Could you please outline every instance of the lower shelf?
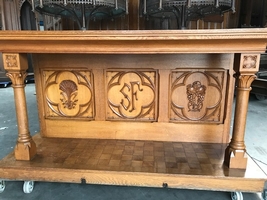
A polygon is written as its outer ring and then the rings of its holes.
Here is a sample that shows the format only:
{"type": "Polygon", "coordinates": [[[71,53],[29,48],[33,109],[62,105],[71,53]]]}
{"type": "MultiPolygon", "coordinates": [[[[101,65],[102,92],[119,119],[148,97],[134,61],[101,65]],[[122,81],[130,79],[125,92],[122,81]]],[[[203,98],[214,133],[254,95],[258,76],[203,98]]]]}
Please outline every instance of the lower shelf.
{"type": "Polygon", "coordinates": [[[226,144],[170,142],[122,140],[88,139],[65,139],[43,138],[38,134],[33,138],[38,148],[37,156],[31,161],[16,161],[13,152],[0,161],[0,179],[45,181],[97,184],[139,186],[181,188],[210,190],[231,191],[258,192],[262,192],[267,177],[255,162],[250,157],[248,160],[248,166],[246,170],[242,170],[230,169],[223,165],[223,158],[226,144]]]}

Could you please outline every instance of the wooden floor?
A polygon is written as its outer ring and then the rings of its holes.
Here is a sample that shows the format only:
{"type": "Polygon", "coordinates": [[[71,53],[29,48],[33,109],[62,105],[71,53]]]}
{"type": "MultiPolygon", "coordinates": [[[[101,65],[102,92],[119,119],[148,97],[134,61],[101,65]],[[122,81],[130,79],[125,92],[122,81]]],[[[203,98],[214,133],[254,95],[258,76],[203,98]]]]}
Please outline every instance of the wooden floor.
{"type": "Polygon", "coordinates": [[[266,176],[250,158],[247,170],[229,170],[223,163],[224,152],[226,145],[222,144],[194,143],[172,142],[115,140],[95,139],[65,139],[43,138],[38,134],[33,138],[38,147],[38,152],[36,157],[31,161],[16,161],[12,153],[0,161],[0,178],[20,180],[32,180],[64,182],[90,183],[99,184],[134,185],[158,187],[165,186],[179,188],[186,188],[216,190],[236,190],[258,192],[262,190],[266,176]]]}

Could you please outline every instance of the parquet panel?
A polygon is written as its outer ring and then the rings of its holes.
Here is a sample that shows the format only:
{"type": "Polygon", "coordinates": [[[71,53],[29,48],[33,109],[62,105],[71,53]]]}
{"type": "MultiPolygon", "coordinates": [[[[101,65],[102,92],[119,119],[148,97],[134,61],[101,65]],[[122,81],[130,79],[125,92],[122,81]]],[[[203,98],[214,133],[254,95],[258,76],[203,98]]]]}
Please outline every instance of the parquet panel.
{"type": "Polygon", "coordinates": [[[31,161],[27,162],[14,160],[12,164],[13,167],[25,166],[36,167],[62,168],[75,169],[100,170],[134,172],[163,173],[173,174],[204,175],[223,175],[223,160],[225,144],[190,143],[178,142],[141,141],[127,140],[88,139],[68,139],[42,138],[39,135],[34,137],[34,139],[38,146],[38,152],[36,157],[31,161]]]}

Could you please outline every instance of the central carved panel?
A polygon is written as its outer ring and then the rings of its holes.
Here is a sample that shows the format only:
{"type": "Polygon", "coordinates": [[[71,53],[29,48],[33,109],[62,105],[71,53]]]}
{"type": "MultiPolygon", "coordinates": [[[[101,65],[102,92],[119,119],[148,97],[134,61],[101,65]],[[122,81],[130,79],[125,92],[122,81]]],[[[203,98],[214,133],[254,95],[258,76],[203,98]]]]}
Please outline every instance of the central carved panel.
{"type": "Polygon", "coordinates": [[[50,118],[53,117],[61,117],[68,118],[70,117],[92,119],[94,118],[94,96],[93,83],[91,71],[76,70],[71,71],[51,70],[43,70],[44,84],[44,89],[46,105],[46,116],[50,118]]]}
{"type": "Polygon", "coordinates": [[[174,70],[171,75],[170,96],[170,121],[176,121],[193,122],[197,121],[204,122],[214,122],[218,123],[222,122],[223,118],[223,110],[225,99],[226,70],[193,70],[189,71],[179,70],[174,70]]]}
{"type": "Polygon", "coordinates": [[[106,70],[107,98],[107,112],[106,114],[107,120],[135,120],[142,121],[156,121],[157,117],[157,84],[158,74],[156,70],[135,70],[131,71],[111,70],[106,70]]]}

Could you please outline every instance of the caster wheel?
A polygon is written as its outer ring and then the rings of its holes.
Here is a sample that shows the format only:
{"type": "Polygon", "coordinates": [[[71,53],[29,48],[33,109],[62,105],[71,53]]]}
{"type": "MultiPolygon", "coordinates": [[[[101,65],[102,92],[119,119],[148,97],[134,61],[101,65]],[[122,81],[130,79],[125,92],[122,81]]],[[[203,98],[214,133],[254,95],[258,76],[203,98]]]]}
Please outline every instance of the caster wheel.
{"type": "Polygon", "coordinates": [[[267,200],[267,190],[265,189],[262,194],[262,196],[263,200],[267,200]]]}
{"type": "Polygon", "coordinates": [[[2,193],[5,189],[5,182],[2,180],[0,180],[0,193],[2,193]]]}
{"type": "Polygon", "coordinates": [[[34,188],[34,181],[24,181],[23,188],[23,192],[27,194],[32,192],[34,188]]]}
{"type": "Polygon", "coordinates": [[[243,196],[242,192],[231,192],[231,200],[243,200],[243,196]]]}

